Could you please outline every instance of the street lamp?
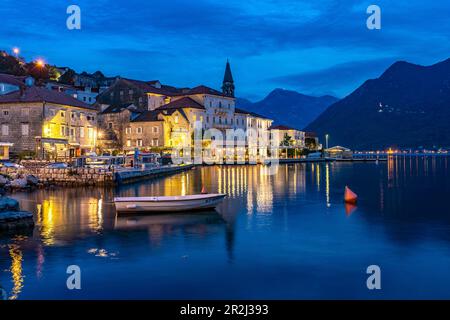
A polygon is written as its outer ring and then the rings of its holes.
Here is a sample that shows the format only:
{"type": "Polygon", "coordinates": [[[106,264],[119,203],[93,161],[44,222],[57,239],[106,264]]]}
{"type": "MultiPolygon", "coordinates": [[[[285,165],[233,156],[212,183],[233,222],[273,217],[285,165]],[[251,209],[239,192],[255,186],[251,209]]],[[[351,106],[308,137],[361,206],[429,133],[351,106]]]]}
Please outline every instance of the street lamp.
{"type": "Polygon", "coordinates": [[[35,62],[38,67],[43,67],[45,64],[43,60],[41,59],[37,59],[35,62]]]}
{"type": "Polygon", "coordinates": [[[19,48],[15,47],[13,48],[13,52],[16,57],[17,59],[20,52],[19,48]]]}
{"type": "Polygon", "coordinates": [[[325,135],[326,141],[326,149],[328,149],[328,143],[329,135],[327,134],[325,135]]]}

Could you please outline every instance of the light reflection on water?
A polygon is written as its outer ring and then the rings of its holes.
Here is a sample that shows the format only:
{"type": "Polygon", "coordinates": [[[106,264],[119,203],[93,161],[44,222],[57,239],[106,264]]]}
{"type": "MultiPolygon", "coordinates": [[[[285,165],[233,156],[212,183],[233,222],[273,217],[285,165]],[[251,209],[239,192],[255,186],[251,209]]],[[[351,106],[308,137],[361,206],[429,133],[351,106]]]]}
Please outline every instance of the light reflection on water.
{"type": "MultiPolygon", "coordinates": [[[[170,177],[109,189],[98,188],[41,190],[12,195],[21,202],[22,209],[34,212],[36,227],[29,233],[0,236],[0,285],[7,291],[9,299],[26,298],[102,297],[177,298],[202,297],[231,298],[309,298],[370,297],[364,289],[357,287],[352,278],[338,268],[337,272],[348,282],[344,284],[329,284],[327,276],[317,277],[331,262],[362,264],[372,259],[362,247],[383,248],[384,254],[377,249],[375,257],[388,262],[390,268],[399,272],[401,262],[389,252],[400,252],[413,261],[440,254],[437,265],[450,260],[450,217],[442,213],[448,211],[447,200],[449,185],[448,157],[390,157],[388,162],[370,163],[316,163],[281,165],[276,175],[267,175],[268,168],[261,166],[215,166],[199,168],[170,177]],[[210,192],[228,193],[228,197],[216,212],[187,215],[170,215],[127,217],[116,217],[112,202],[114,196],[170,195],[199,193],[203,186],[210,192]],[[77,295],[64,289],[66,266],[73,263],[84,265],[90,270],[101,269],[106,278],[90,276],[88,281],[97,286],[105,286],[105,291],[86,290],[77,295]],[[125,296],[115,296],[105,284],[108,276],[115,276],[124,268],[134,271],[120,284],[125,296]],[[357,207],[342,204],[342,190],[347,184],[361,197],[357,207]],[[213,274],[212,267],[222,271],[221,292],[207,286],[213,274]],[[140,286],[139,277],[149,280],[145,275],[147,269],[160,276],[152,279],[158,290],[140,286]],[[190,266],[183,276],[177,268],[180,262],[190,266]],[[410,250],[418,243],[427,248],[422,253],[410,250]],[[232,287],[234,277],[239,277],[245,285],[232,287]],[[190,281],[199,282],[200,288],[193,290],[190,281]],[[270,284],[276,288],[271,292],[264,283],[270,284]],[[258,267],[259,280],[252,271],[258,267]],[[315,279],[312,285],[304,277],[315,279]],[[300,286],[293,291],[290,283],[300,286]],[[340,251],[344,242],[346,251],[340,251]]],[[[409,290],[393,289],[383,297],[409,297],[419,294],[409,290]]],[[[436,297],[450,297],[449,291],[436,290],[436,297]]],[[[422,281],[434,285],[435,278],[430,274],[422,281]]],[[[397,285],[405,284],[400,276],[396,278],[397,285]]],[[[450,283],[448,276],[443,282],[450,283]]]]}

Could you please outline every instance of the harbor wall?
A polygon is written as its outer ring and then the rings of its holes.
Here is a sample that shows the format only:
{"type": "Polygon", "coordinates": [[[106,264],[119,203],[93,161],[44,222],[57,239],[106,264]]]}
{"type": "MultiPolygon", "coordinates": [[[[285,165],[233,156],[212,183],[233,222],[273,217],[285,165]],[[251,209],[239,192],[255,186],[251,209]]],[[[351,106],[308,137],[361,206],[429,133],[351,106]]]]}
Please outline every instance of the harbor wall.
{"type": "Polygon", "coordinates": [[[36,177],[41,184],[48,185],[71,186],[75,187],[80,186],[111,186],[133,182],[157,177],[172,174],[192,169],[193,165],[183,165],[179,166],[165,166],[157,168],[147,169],[130,169],[117,171],[105,169],[79,168],[60,169],[52,168],[0,168],[0,174],[9,176],[13,179],[20,179],[31,175],[36,177]]]}

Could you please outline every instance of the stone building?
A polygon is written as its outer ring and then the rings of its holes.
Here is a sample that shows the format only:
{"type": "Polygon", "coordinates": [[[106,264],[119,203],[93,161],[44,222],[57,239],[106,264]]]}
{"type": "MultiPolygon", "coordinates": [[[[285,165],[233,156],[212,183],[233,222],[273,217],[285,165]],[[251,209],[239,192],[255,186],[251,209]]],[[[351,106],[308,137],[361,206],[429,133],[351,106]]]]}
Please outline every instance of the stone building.
{"type": "Polygon", "coordinates": [[[142,81],[123,78],[118,78],[109,88],[97,96],[97,105],[119,105],[127,103],[131,103],[138,107],[141,111],[148,110],[153,110],[160,106],[168,103],[171,101],[171,97],[179,95],[182,90],[169,86],[162,85],[159,81],[142,81]]]}
{"type": "Polygon", "coordinates": [[[130,125],[130,121],[139,116],[142,113],[134,104],[126,103],[119,105],[111,105],[107,107],[103,104],[103,109],[98,113],[99,139],[99,146],[105,151],[111,151],[118,150],[123,151],[126,145],[127,139],[125,136],[126,130],[130,125]]]}
{"type": "Polygon", "coordinates": [[[126,139],[125,150],[131,151],[137,148],[141,150],[147,150],[164,147],[165,143],[164,138],[164,117],[159,112],[151,111],[146,111],[130,121],[128,126],[125,129],[125,133],[124,138],[126,139]]]}
{"type": "Polygon", "coordinates": [[[12,143],[11,154],[16,155],[21,153],[34,154],[39,158],[68,158],[80,155],[94,150],[96,146],[97,136],[97,113],[95,108],[60,92],[52,91],[36,86],[28,80],[26,84],[21,84],[18,89],[0,96],[0,132],[1,142],[12,143]]]}
{"type": "Polygon", "coordinates": [[[283,125],[278,125],[270,127],[271,133],[272,138],[276,139],[282,144],[286,147],[285,143],[289,142],[289,146],[297,148],[305,148],[305,132],[294,128],[283,125]],[[289,141],[286,140],[289,138],[289,141]]]}

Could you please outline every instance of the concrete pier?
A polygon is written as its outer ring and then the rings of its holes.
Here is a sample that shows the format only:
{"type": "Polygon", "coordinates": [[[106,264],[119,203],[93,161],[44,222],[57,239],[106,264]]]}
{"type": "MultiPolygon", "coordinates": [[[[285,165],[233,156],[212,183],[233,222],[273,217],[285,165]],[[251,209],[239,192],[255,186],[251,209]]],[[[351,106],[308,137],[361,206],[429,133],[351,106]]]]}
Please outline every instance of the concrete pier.
{"type": "Polygon", "coordinates": [[[192,164],[188,165],[170,166],[164,166],[156,168],[148,169],[134,169],[119,171],[115,172],[114,179],[115,184],[123,184],[130,183],[147,179],[162,176],[168,175],[185,171],[192,169],[195,166],[192,164]]]}

